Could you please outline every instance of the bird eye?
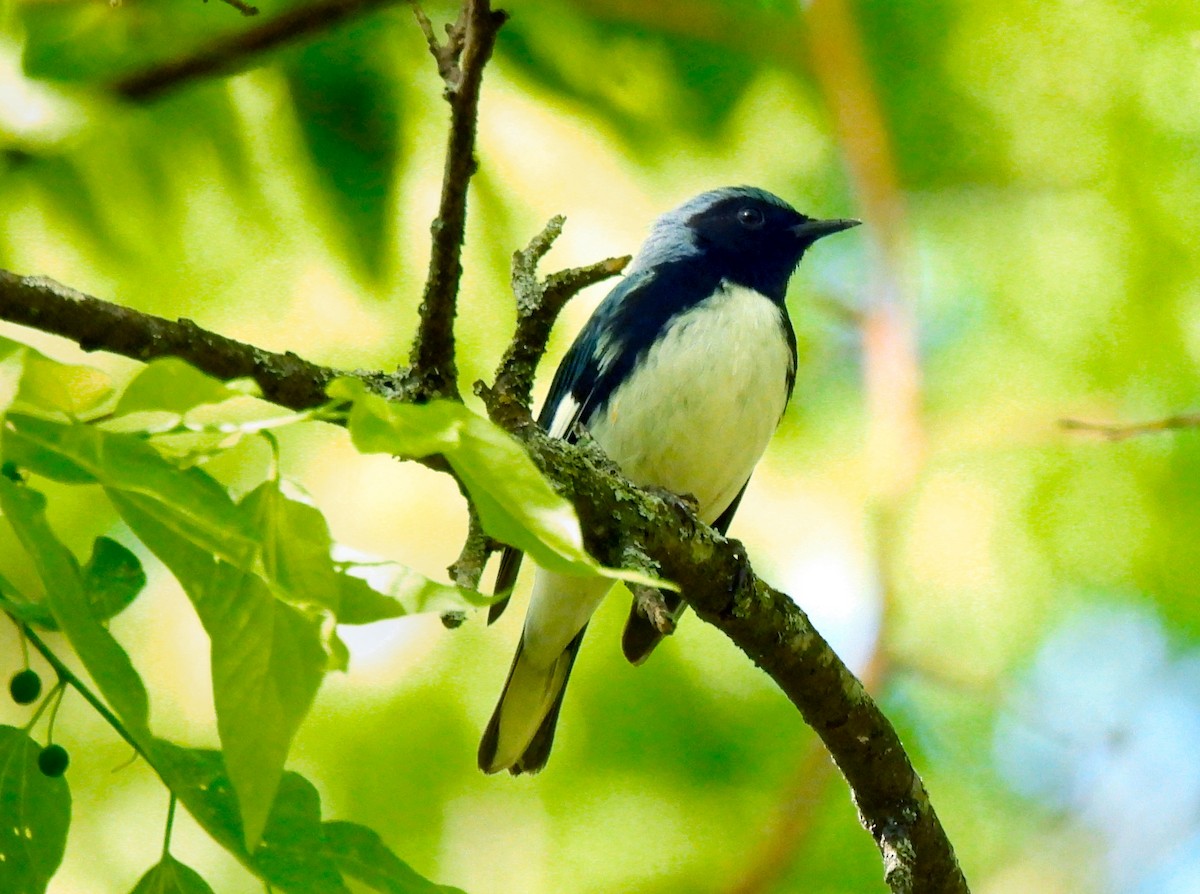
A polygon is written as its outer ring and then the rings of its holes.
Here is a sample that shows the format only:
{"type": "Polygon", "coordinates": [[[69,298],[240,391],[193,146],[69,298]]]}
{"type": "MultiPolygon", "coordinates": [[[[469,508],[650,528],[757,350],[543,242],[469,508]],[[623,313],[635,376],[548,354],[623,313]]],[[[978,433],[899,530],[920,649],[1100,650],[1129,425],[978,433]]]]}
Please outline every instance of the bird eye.
{"type": "Polygon", "coordinates": [[[737,213],[737,220],[744,226],[748,228],[757,228],[763,225],[764,221],[764,216],[761,210],[753,207],[742,207],[737,213]]]}

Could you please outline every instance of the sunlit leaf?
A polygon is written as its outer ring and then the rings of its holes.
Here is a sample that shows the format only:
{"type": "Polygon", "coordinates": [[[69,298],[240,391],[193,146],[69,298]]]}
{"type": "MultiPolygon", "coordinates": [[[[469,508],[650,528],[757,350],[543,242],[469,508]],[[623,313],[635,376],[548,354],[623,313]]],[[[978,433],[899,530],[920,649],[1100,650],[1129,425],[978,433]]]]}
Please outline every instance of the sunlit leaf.
{"type": "Polygon", "coordinates": [[[0,421],[17,396],[24,367],[26,350],[24,346],[6,339],[0,338],[0,421]]]}
{"type": "Polygon", "coordinates": [[[220,484],[199,469],[180,470],[169,463],[142,439],[130,434],[107,432],[88,425],[62,423],[13,415],[3,441],[5,458],[30,471],[67,483],[101,482],[108,488],[140,497],[145,509],[203,549],[240,567],[248,567],[257,551],[256,539],[245,518],[220,484]]]}
{"type": "Polygon", "coordinates": [[[14,409],[39,415],[50,414],[64,414],[77,417],[89,414],[108,400],[112,393],[111,381],[106,373],[92,367],[61,363],[45,356],[32,349],[26,349],[24,370],[14,409]]]}
{"type": "Polygon", "coordinates": [[[292,738],[309,709],[329,662],[321,620],[275,598],[262,578],[215,559],[123,493],[109,495],[133,531],[172,571],[190,598],[211,641],[212,681],[219,733],[231,779],[237,791],[247,841],[251,848],[259,839],[279,783],[292,738]]]}
{"type": "Polygon", "coordinates": [[[212,889],[196,871],[167,854],[139,880],[131,894],[213,894],[212,889]]]}
{"type": "Polygon", "coordinates": [[[326,851],[344,874],[358,880],[381,894],[463,894],[459,889],[435,884],[421,876],[393,853],[374,830],[355,823],[335,821],[323,823],[322,829],[326,851]]]}
{"type": "Polygon", "coordinates": [[[340,378],[327,388],[331,398],[353,400],[347,424],[355,447],[363,453],[385,452],[413,458],[439,454],[446,458],[471,495],[485,531],[497,539],[529,553],[543,567],[557,572],[580,575],[598,575],[654,586],[673,586],[635,571],[604,568],[587,554],[575,510],[546,481],[519,443],[496,426],[455,401],[436,401],[420,405],[391,402],[367,392],[364,385],[356,379],[340,378]]]}
{"type": "Polygon", "coordinates": [[[174,357],[154,359],[131,381],[118,401],[113,413],[120,415],[151,410],[168,411],[181,416],[195,407],[205,404],[219,403],[244,394],[244,389],[232,387],[204,373],[182,360],[174,357]]]}
{"type": "Polygon", "coordinates": [[[479,592],[435,581],[406,566],[390,562],[371,565],[356,565],[338,574],[340,601],[337,620],[341,623],[356,625],[425,612],[444,612],[485,607],[493,602],[491,598],[479,592]]]}
{"type": "Polygon", "coordinates": [[[149,706],[145,688],[124,649],[99,622],[89,602],[77,561],[50,528],[45,517],[45,499],[40,493],[0,476],[0,508],[33,562],[45,589],[46,603],[59,627],[66,636],[111,705],[127,726],[134,730],[147,729],[149,706]]]}
{"type": "Polygon", "coordinates": [[[41,746],[23,731],[9,726],[0,726],[0,891],[16,894],[39,894],[46,890],[63,857],[71,814],[71,797],[65,776],[48,777],[39,770],[37,761],[41,746]]]}
{"type": "Polygon", "coordinates": [[[277,481],[268,480],[257,487],[242,500],[241,507],[259,534],[262,567],[273,592],[282,599],[303,606],[316,604],[336,612],[339,601],[339,588],[331,555],[332,542],[326,520],[320,511],[312,505],[285,495],[277,481]]]}

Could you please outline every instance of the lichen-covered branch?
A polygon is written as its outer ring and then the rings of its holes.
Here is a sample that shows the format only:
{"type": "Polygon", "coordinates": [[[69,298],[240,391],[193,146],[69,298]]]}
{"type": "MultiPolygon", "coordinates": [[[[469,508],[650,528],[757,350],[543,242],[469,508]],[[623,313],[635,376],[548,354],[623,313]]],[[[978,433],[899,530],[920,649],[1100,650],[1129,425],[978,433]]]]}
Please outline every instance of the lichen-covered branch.
{"type": "Polygon", "coordinates": [[[452,109],[438,213],[431,226],[432,246],[428,273],[419,313],[418,329],[410,354],[410,368],[404,371],[408,393],[423,399],[459,396],[453,326],[462,271],[461,256],[466,220],[466,198],[469,182],[477,167],[475,152],[476,127],[483,70],[493,51],[497,34],[507,19],[505,11],[492,9],[488,0],[465,0],[457,23],[447,27],[447,40],[440,45],[427,18],[416,6],[417,14],[444,83],[444,96],[452,109]]]}
{"type": "Polygon", "coordinates": [[[614,257],[586,266],[566,269],[549,275],[543,280],[538,277],[537,266],[561,233],[565,222],[565,217],[555,215],[524,249],[513,252],[511,281],[517,312],[516,329],[495,373],[495,391],[525,410],[530,407],[532,387],[537,365],[544,353],[554,324],[566,303],[585,288],[619,274],[630,261],[630,256],[614,257]]]}
{"type": "MultiPolygon", "coordinates": [[[[634,486],[594,451],[551,439],[524,414],[510,412],[517,402],[497,389],[485,389],[489,412],[524,443],[534,461],[575,505],[584,528],[587,546],[603,563],[620,564],[630,543],[634,543],[682,590],[699,617],[719,628],[775,681],[825,743],[851,787],[862,821],[900,876],[912,878],[912,890],[937,894],[968,891],[952,849],[920,780],[890,723],[791,598],[756,578],[739,543],[723,537],[697,520],[682,500],[669,500],[634,486]]],[[[100,301],[39,277],[21,277],[0,270],[0,318],[73,339],[90,350],[101,349],[140,359],[169,355],[179,356],[218,378],[254,377],[270,400],[292,408],[310,407],[322,401],[321,388],[336,372],[289,354],[275,354],[204,331],[189,321],[169,321],[100,301]]]]}

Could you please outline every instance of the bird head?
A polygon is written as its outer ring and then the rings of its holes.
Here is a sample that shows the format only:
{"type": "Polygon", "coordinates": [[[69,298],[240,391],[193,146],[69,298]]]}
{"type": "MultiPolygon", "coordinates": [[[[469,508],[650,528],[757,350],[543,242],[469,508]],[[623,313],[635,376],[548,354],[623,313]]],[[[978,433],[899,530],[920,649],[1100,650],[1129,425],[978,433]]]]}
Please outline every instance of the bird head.
{"type": "Polygon", "coordinates": [[[808,247],[822,237],[858,225],[858,220],[819,220],[807,217],[773,194],[752,187],[726,187],[701,194],[659,218],[630,272],[641,269],[653,269],[663,264],[680,263],[708,265],[712,273],[737,284],[752,288],[782,302],[788,281],[808,247]]]}

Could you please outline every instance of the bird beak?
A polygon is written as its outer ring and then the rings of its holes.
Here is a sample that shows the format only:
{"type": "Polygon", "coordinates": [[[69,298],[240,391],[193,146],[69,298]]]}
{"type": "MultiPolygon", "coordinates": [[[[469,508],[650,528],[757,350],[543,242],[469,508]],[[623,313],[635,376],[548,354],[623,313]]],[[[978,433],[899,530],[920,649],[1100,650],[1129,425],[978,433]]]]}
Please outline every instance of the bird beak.
{"type": "Polygon", "coordinates": [[[792,232],[800,239],[808,243],[814,242],[821,238],[860,225],[861,221],[854,219],[831,219],[829,220],[808,220],[793,227],[792,232]]]}

